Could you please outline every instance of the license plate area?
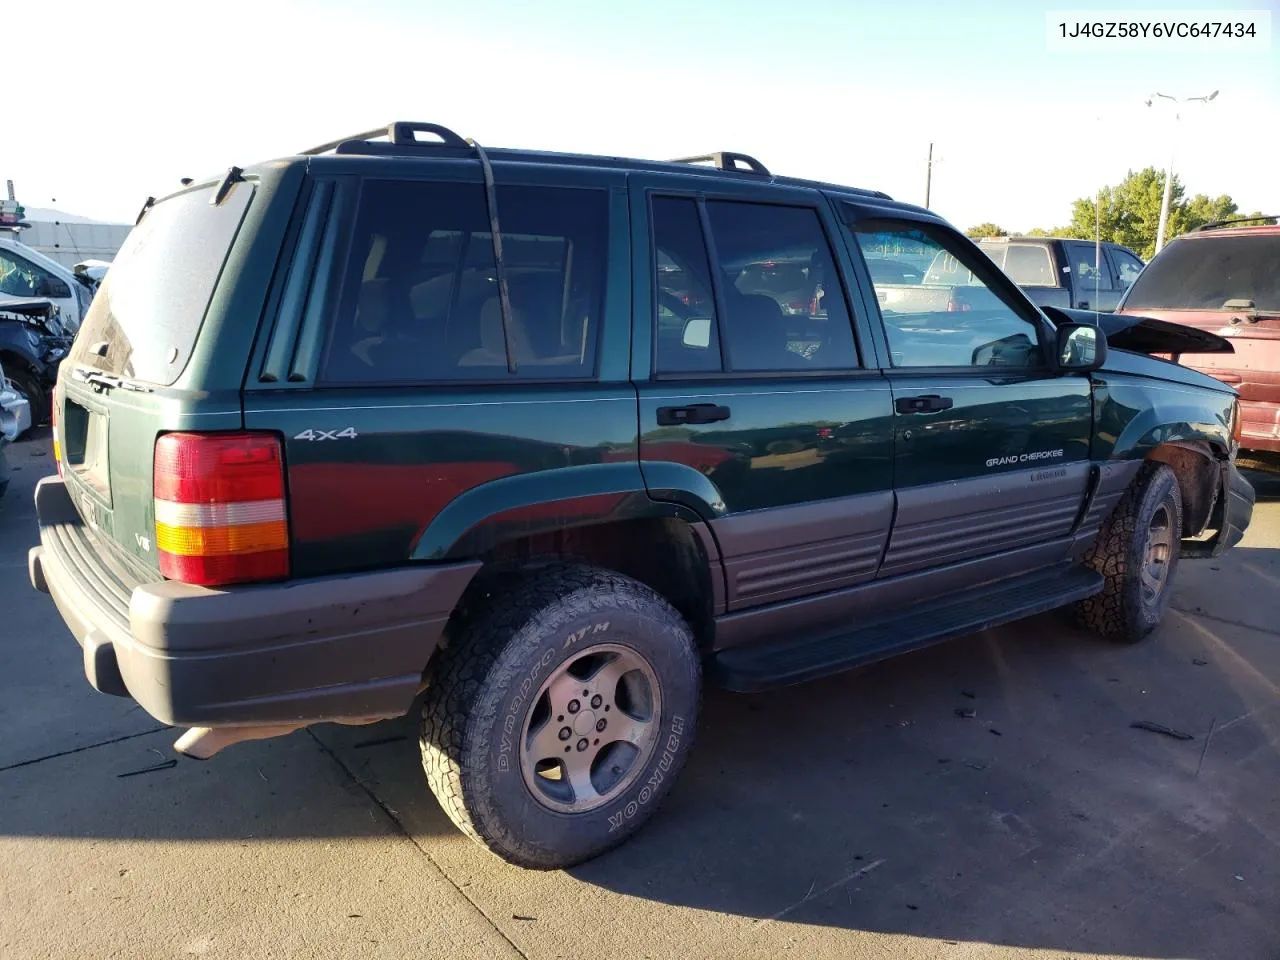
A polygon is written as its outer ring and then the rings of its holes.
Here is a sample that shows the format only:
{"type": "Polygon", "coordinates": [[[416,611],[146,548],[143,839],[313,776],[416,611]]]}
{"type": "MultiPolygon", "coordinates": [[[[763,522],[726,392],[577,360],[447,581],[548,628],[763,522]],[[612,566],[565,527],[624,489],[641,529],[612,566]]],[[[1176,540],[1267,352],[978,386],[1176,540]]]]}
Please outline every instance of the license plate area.
{"type": "Polygon", "coordinates": [[[61,424],[65,466],[78,480],[98,494],[110,505],[109,462],[108,456],[109,416],[105,410],[87,405],[67,397],[64,407],[61,424]]]}

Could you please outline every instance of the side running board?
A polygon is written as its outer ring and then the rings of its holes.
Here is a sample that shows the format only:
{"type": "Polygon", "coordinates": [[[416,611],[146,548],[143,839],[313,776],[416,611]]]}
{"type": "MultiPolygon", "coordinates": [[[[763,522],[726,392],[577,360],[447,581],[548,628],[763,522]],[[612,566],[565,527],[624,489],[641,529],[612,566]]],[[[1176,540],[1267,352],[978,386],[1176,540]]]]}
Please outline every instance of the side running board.
{"type": "Polygon", "coordinates": [[[713,656],[707,666],[707,680],[732,691],[749,692],[804,682],[936,643],[1041,613],[1101,592],[1104,581],[1101,573],[1070,565],[1001,581],[978,590],[954,594],[914,607],[901,614],[861,624],[855,628],[823,633],[812,637],[790,637],[726,649],[713,656]]]}

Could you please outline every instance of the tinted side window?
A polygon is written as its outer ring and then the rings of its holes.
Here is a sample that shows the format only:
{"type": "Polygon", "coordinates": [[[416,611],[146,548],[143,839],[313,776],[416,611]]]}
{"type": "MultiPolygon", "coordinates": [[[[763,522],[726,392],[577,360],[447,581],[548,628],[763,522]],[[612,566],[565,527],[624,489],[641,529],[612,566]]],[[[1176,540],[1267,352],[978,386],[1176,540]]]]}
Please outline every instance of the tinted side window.
{"type": "Polygon", "coordinates": [[[410,382],[508,379],[507,338],[521,379],[593,376],[599,327],[603,308],[607,243],[607,194],[600,190],[500,185],[496,191],[511,306],[510,322],[504,334],[493,245],[483,187],[479,184],[373,181],[364,184],[340,306],[331,335],[322,376],[329,382],[410,382]]]}
{"type": "Polygon", "coordinates": [[[709,259],[695,200],[686,198],[656,197],[652,202],[653,233],[655,250],[656,334],[655,370],[661,373],[717,372],[722,369],[717,313],[713,295],[709,259]]]}
{"type": "MultiPolygon", "coordinates": [[[[51,284],[64,285],[45,270],[22,257],[0,249],[0,293],[18,297],[36,297],[51,284]]],[[[69,290],[66,295],[71,295],[69,290]]]]}
{"type": "Polygon", "coordinates": [[[1126,251],[1112,247],[1110,252],[1117,275],[1117,288],[1121,290],[1127,290],[1136,279],[1143,266],[1140,260],[1126,251]]]}
{"type": "Polygon", "coordinates": [[[799,370],[848,369],[858,365],[849,313],[831,250],[816,209],[732,201],[708,201],[707,208],[719,272],[728,369],[742,372],[799,370]]]}
{"type": "Polygon", "coordinates": [[[994,284],[996,268],[990,259],[945,232],[897,221],[869,222],[854,223],[855,234],[867,262],[887,260],[924,270],[923,283],[904,283],[871,275],[895,367],[962,366],[1032,367],[1041,363],[1035,320],[1021,304],[1010,302],[994,284]]]}
{"type": "Polygon", "coordinates": [[[1112,290],[1113,286],[1105,254],[1092,243],[1069,242],[1064,244],[1075,281],[1075,287],[1079,290],[1092,290],[1095,286],[1095,280],[1098,290],[1112,290]]]}

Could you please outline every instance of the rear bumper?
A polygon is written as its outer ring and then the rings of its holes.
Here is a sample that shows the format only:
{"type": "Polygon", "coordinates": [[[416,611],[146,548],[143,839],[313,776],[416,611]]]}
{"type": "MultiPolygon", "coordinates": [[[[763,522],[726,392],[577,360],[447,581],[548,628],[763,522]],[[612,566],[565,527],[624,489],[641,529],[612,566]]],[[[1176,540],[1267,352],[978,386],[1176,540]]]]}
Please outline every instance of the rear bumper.
{"type": "Polygon", "coordinates": [[[1280,403],[1241,399],[1240,403],[1242,424],[1241,449],[1276,453],[1280,453],[1280,403]]]}
{"type": "Polygon", "coordinates": [[[172,725],[209,727],[363,719],[401,715],[409,708],[449,616],[480,564],[425,565],[368,573],[290,581],[282,584],[213,589],[160,580],[137,583],[119,575],[119,569],[96,560],[103,550],[82,524],[61,479],[49,476],[36,487],[36,503],[41,543],[29,551],[29,575],[33,587],[49,594],[83,651],[86,677],[101,692],[133,697],[154,718],[172,725]]]}

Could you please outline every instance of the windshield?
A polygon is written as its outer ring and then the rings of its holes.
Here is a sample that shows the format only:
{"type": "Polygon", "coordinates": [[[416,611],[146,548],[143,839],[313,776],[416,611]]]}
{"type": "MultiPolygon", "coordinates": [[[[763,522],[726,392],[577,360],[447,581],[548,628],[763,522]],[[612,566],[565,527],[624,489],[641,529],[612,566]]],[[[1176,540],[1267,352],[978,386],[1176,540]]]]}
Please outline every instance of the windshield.
{"type": "Polygon", "coordinates": [[[1254,309],[1264,312],[1280,312],[1280,234],[1260,234],[1251,236],[1180,238],[1169,244],[1146,266],[1132,286],[1124,305],[1125,309],[1238,310],[1250,308],[1238,302],[1226,307],[1227,301],[1252,301],[1254,309]]]}
{"type": "Polygon", "coordinates": [[[179,194],[155,204],[127,237],[92,302],[74,346],[71,360],[113,374],[165,385],[175,382],[190,356],[218,278],[253,193],[253,184],[239,181],[217,207],[210,204],[212,185],[179,194]]]}

